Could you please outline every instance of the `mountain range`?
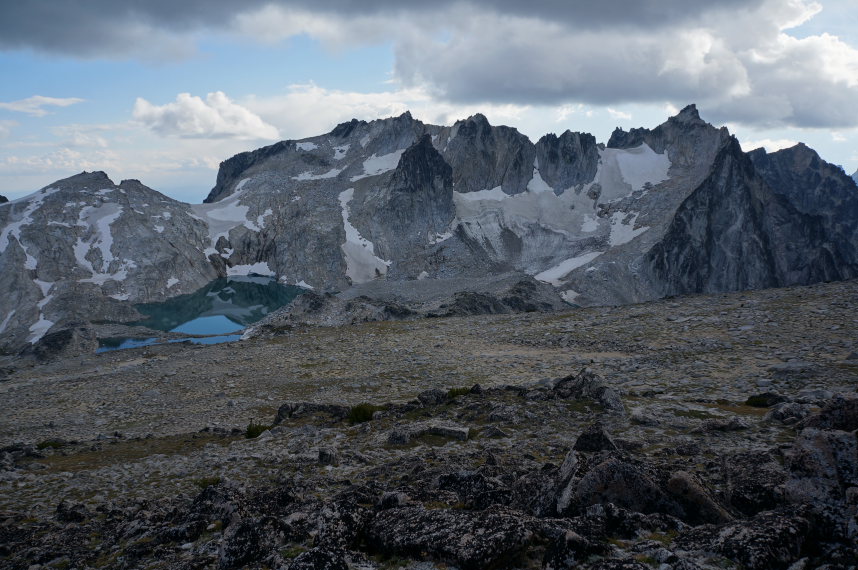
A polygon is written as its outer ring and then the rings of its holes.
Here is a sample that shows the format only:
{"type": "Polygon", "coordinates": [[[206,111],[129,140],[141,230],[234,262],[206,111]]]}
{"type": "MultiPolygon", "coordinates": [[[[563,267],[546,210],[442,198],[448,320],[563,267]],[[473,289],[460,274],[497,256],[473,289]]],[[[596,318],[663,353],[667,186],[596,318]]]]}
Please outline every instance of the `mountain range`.
{"type": "Polygon", "coordinates": [[[9,292],[0,299],[0,351],[15,352],[47,334],[83,322],[128,322],[140,317],[134,306],[195,292],[217,278],[255,274],[326,293],[373,281],[401,282],[523,273],[554,286],[567,302],[579,305],[624,304],[688,293],[731,291],[848,279],[858,276],[858,187],[855,180],[802,144],[770,154],[761,149],[746,153],[726,128],[717,128],[702,120],[693,104],[654,129],[615,130],[606,145],[585,133],[546,134],[535,143],[511,127],[493,126],[479,113],[448,127],[424,124],[407,113],[391,119],[345,122],[326,134],[297,141],[287,140],[221,162],[215,185],[202,205],[178,202],[133,179],[116,184],[103,172],[82,173],[0,206],[0,289],[9,292]]]}

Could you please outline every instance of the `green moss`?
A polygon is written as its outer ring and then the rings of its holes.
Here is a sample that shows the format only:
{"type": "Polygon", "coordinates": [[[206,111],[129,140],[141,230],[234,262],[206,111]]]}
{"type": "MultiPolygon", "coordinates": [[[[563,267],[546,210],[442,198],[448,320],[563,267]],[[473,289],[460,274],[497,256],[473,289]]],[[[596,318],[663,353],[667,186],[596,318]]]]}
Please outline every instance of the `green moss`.
{"type": "Polygon", "coordinates": [[[67,444],[61,440],[49,439],[43,441],[36,444],[36,448],[39,450],[52,449],[59,449],[67,444]]]}
{"type": "Polygon", "coordinates": [[[677,410],[674,412],[676,416],[681,417],[697,419],[712,419],[718,417],[706,411],[700,410],[677,410]]]}
{"type": "Polygon", "coordinates": [[[207,487],[214,486],[220,484],[222,480],[221,477],[213,476],[215,477],[205,477],[193,480],[195,485],[202,489],[206,489],[207,487]]]}
{"type": "Polygon", "coordinates": [[[293,559],[297,557],[308,550],[306,547],[299,545],[290,546],[281,551],[281,557],[288,559],[293,559]]]}
{"type": "Polygon", "coordinates": [[[452,388],[448,391],[448,398],[453,399],[459,396],[466,395],[470,393],[471,389],[467,387],[458,387],[452,388]]]}

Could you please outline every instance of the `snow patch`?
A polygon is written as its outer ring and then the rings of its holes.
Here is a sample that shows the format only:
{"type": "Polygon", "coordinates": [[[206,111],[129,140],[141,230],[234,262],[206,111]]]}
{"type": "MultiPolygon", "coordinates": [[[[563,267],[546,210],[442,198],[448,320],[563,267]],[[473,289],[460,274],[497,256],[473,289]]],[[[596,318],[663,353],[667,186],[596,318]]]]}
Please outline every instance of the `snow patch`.
{"type": "Polygon", "coordinates": [[[580,296],[580,293],[570,289],[560,293],[561,298],[568,303],[573,303],[576,298],[580,296]]]}
{"type": "Polygon", "coordinates": [[[163,233],[165,228],[164,226],[158,225],[154,225],[153,228],[157,233],[163,233]]]}
{"type": "Polygon", "coordinates": [[[296,142],[296,148],[305,151],[311,151],[317,149],[318,145],[314,143],[310,142],[296,142]]]}
{"type": "Polygon", "coordinates": [[[504,193],[501,186],[498,186],[489,190],[485,190],[463,193],[455,193],[454,197],[460,200],[469,202],[484,201],[503,201],[511,196],[505,193],[504,193]]]}
{"type": "Polygon", "coordinates": [[[418,275],[417,280],[423,280],[428,278],[429,276],[428,272],[427,272],[424,270],[418,275]]]}
{"type": "Polygon", "coordinates": [[[360,142],[361,147],[365,148],[370,141],[371,139],[369,135],[368,134],[366,135],[360,139],[359,144],[360,142]]]}
{"type": "Polygon", "coordinates": [[[235,185],[234,192],[240,192],[244,187],[251,179],[250,178],[246,178],[241,180],[235,185]]]}
{"type": "Polygon", "coordinates": [[[126,301],[130,298],[130,294],[126,293],[121,293],[123,294],[115,294],[108,296],[116,300],[121,301],[126,301]]]}
{"type": "Polygon", "coordinates": [[[562,278],[575,269],[585,265],[604,253],[599,251],[586,253],[566,260],[556,266],[535,275],[535,279],[557,286],[561,285],[563,280],[562,278]]]}
{"type": "Polygon", "coordinates": [[[170,277],[167,281],[166,286],[168,289],[171,288],[176,285],[180,282],[178,278],[174,277],[170,277]]]}
{"type": "Polygon", "coordinates": [[[611,246],[616,246],[624,244],[632,240],[649,229],[649,225],[634,229],[635,222],[639,214],[638,213],[628,214],[624,212],[615,212],[612,216],[611,221],[609,241],[611,246]],[[629,218],[627,224],[623,221],[629,218]]]}
{"type": "Polygon", "coordinates": [[[29,330],[32,334],[28,340],[31,344],[34,344],[40,340],[54,324],[54,322],[47,319],[41,314],[39,320],[30,327],[29,330]]]}
{"type": "Polygon", "coordinates": [[[615,156],[623,179],[631,186],[633,191],[641,190],[645,184],[650,183],[654,185],[668,179],[668,173],[671,163],[666,152],[662,154],[655,153],[645,142],[638,147],[624,150],[615,156]]]}
{"type": "Polygon", "coordinates": [[[339,161],[345,157],[350,147],[350,144],[345,144],[337,147],[333,147],[334,155],[333,159],[339,161]]]}
{"type": "Polygon", "coordinates": [[[311,290],[314,290],[314,287],[308,284],[303,280],[302,280],[297,283],[296,282],[296,286],[311,290]]]}
{"type": "Polygon", "coordinates": [[[381,174],[392,170],[396,168],[405,149],[401,149],[385,155],[377,156],[374,154],[363,162],[364,173],[351,178],[351,182],[364,178],[381,174]]]}
{"type": "Polygon", "coordinates": [[[80,211],[77,225],[88,228],[90,236],[85,239],[79,237],[73,247],[73,251],[78,265],[92,274],[90,278],[78,280],[83,283],[93,283],[101,285],[110,280],[120,281],[126,279],[128,270],[136,268],[136,264],[130,260],[116,260],[112,252],[112,247],[114,239],[110,227],[121,215],[123,211],[122,207],[114,203],[106,203],[96,207],[88,206],[80,211]],[[94,264],[89,258],[92,250],[97,250],[100,254],[100,263],[94,264]]]}
{"type": "Polygon", "coordinates": [[[258,262],[253,264],[239,265],[227,268],[227,276],[246,276],[253,274],[264,276],[273,277],[275,276],[275,272],[271,270],[266,262],[258,262]]]}
{"type": "Polygon", "coordinates": [[[301,173],[297,176],[291,178],[294,180],[301,181],[327,179],[334,178],[340,174],[343,169],[336,169],[334,168],[322,174],[313,174],[309,171],[301,173]]]}
{"type": "Polygon", "coordinates": [[[450,238],[454,235],[452,231],[448,231],[444,233],[438,233],[433,236],[429,236],[429,244],[433,245],[444,241],[450,238]]]}
{"type": "Polygon", "coordinates": [[[581,226],[581,231],[587,233],[592,233],[598,229],[598,217],[588,214],[585,217],[583,222],[581,226]]]}
{"type": "Polygon", "coordinates": [[[527,183],[527,190],[534,193],[551,192],[553,193],[553,189],[543,180],[539,172],[538,167],[534,166],[533,175],[531,180],[527,183]]]}
{"type": "Polygon", "coordinates": [[[20,218],[17,221],[9,223],[0,233],[0,253],[4,252],[13,238],[18,242],[23,250],[26,257],[25,266],[26,269],[35,270],[37,267],[37,260],[29,253],[27,248],[21,241],[20,233],[23,228],[33,223],[32,215],[42,206],[45,199],[60,190],[57,188],[48,188],[12,202],[8,204],[16,204],[27,203],[25,210],[20,214],[20,218]]]}
{"type": "Polygon", "coordinates": [[[341,246],[347,266],[346,274],[351,280],[353,284],[357,284],[371,281],[380,276],[385,275],[389,266],[393,262],[383,260],[374,254],[374,244],[361,236],[357,229],[350,223],[349,218],[350,212],[348,204],[353,198],[354,188],[349,188],[339,194],[339,201],[341,206],[343,223],[346,236],[346,241],[341,246]]]}

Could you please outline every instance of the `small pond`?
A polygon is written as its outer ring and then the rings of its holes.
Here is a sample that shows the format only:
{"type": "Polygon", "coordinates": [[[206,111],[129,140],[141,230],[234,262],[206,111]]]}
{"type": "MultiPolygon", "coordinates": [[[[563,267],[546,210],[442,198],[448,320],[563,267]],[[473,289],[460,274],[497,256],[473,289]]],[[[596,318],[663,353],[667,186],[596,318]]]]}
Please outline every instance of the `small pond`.
{"type": "MultiPolygon", "coordinates": [[[[175,339],[166,342],[190,342],[198,344],[213,344],[238,340],[246,327],[260,320],[271,312],[288,304],[305,290],[299,287],[279,284],[274,278],[249,276],[245,277],[232,277],[216,280],[192,294],[181,295],[160,303],[147,303],[134,306],[146,318],[133,324],[151,329],[191,335],[187,338],[175,339]]],[[[140,336],[136,338],[128,337],[100,339],[100,352],[153,345],[159,342],[157,338],[140,336]]]]}

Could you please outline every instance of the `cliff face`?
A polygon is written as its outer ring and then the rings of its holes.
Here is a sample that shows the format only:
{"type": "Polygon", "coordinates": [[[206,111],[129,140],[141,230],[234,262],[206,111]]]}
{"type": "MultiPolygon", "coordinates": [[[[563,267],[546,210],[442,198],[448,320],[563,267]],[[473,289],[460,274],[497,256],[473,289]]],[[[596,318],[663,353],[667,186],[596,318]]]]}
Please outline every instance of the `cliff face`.
{"type": "Polygon", "coordinates": [[[216,277],[254,273],[278,277],[279,281],[331,292],[379,279],[394,281],[482,276],[513,271],[526,273],[555,286],[567,301],[585,305],[636,302],[680,293],[735,290],[851,278],[858,274],[858,189],[850,178],[803,145],[775,153],[743,153],[731,134],[702,120],[693,104],[654,129],[616,130],[605,147],[588,134],[569,132],[544,136],[535,144],[511,127],[494,127],[480,114],[447,126],[426,125],[406,114],[391,119],[342,123],[329,133],[300,141],[285,141],[225,160],[205,204],[191,206],[174,201],[132,180],[115,186],[103,173],[86,173],[61,181],[33,195],[0,207],[0,285],[12,293],[0,301],[0,334],[24,344],[70,320],[123,319],[133,314],[132,303],[150,301],[193,291],[216,277]]]}

